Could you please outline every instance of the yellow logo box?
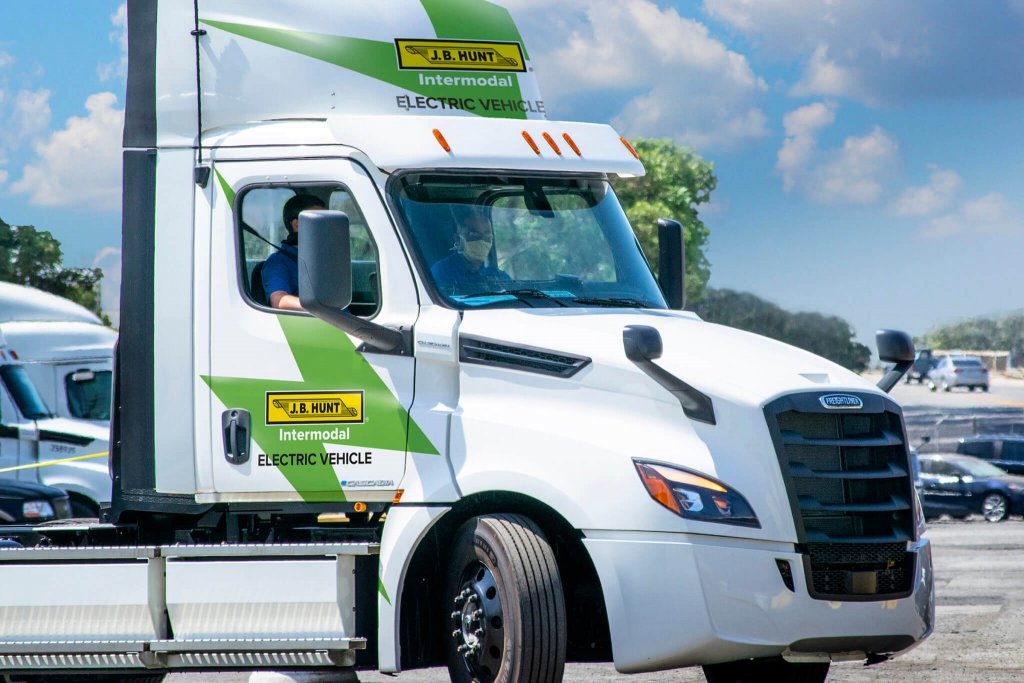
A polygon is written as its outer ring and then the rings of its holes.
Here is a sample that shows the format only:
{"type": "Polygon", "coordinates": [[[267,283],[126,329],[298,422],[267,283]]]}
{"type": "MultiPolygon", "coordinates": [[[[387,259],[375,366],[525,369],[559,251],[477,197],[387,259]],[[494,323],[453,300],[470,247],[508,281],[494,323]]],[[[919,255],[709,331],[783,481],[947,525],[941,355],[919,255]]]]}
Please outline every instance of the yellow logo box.
{"type": "Polygon", "coordinates": [[[308,424],[363,423],[363,410],[364,401],[363,391],[317,391],[300,393],[280,392],[266,392],[266,425],[308,424]]]}
{"type": "Polygon", "coordinates": [[[444,40],[421,40],[395,39],[399,66],[402,69],[477,71],[526,72],[525,61],[520,43],[511,42],[444,40]]]}

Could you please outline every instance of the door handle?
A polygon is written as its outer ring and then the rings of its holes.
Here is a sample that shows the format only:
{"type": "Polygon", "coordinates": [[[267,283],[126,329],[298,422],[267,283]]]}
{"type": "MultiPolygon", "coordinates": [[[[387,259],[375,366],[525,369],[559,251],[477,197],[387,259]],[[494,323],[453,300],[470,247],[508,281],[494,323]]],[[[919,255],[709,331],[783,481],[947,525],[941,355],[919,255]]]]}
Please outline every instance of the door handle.
{"type": "Polygon", "coordinates": [[[246,409],[227,409],[222,414],[222,429],[224,442],[225,458],[229,463],[239,465],[248,461],[250,456],[250,414],[246,409]]]}

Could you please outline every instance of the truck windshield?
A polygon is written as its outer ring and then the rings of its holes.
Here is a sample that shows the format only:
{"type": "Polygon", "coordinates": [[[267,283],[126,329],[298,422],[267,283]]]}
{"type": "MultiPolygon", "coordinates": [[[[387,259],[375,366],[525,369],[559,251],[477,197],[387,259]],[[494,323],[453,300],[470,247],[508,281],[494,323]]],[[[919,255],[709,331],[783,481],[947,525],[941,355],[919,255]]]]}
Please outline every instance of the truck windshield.
{"type": "Polygon", "coordinates": [[[604,179],[417,173],[401,175],[391,186],[392,196],[411,233],[413,247],[435,289],[448,305],[460,308],[587,306],[666,308],[665,301],[611,186],[604,179]]]}
{"type": "Polygon", "coordinates": [[[32,420],[50,418],[52,414],[32,383],[23,367],[15,365],[5,365],[0,368],[0,377],[24,418],[32,420]]]}

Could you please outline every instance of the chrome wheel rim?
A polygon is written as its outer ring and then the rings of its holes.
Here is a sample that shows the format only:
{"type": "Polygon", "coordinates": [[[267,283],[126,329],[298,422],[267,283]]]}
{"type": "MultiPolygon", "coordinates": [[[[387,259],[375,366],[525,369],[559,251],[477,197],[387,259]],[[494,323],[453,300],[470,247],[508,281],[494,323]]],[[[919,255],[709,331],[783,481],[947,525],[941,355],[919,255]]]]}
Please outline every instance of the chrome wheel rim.
{"type": "Polygon", "coordinates": [[[982,506],[982,513],[986,520],[990,522],[998,522],[1005,518],[1007,513],[1007,505],[1006,500],[1003,496],[996,494],[988,495],[983,501],[982,506]]]}

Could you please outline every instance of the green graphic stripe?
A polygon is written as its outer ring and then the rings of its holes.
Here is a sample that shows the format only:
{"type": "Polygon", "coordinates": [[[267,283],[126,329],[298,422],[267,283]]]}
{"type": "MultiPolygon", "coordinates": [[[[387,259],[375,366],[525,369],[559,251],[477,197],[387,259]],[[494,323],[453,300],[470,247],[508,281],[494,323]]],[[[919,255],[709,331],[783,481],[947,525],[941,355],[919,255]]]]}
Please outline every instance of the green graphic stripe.
{"type": "MultiPolygon", "coordinates": [[[[209,376],[201,377],[225,406],[247,409],[252,417],[252,438],[265,453],[293,453],[300,449],[312,451],[317,449],[311,442],[280,441],[280,426],[267,426],[265,418],[265,391],[304,391],[360,389],[364,391],[363,424],[337,425],[351,427],[351,438],[345,442],[345,448],[382,449],[403,452],[407,449],[414,452],[437,455],[438,451],[402,406],[399,401],[365,358],[358,353],[347,335],[316,318],[300,316],[280,316],[278,320],[302,377],[302,381],[291,381],[209,376]]],[[[311,465],[283,465],[278,467],[290,484],[307,501],[344,501],[346,498],[333,465],[318,462],[311,465]]]]}
{"type": "Polygon", "coordinates": [[[378,592],[390,606],[392,604],[381,578],[378,578],[378,592]]]}
{"type": "MultiPolygon", "coordinates": [[[[470,85],[447,86],[441,85],[420,85],[420,73],[427,75],[487,77],[491,74],[482,73],[405,71],[398,69],[394,43],[281,29],[204,19],[201,23],[243,37],[297,53],[347,69],[427,97],[440,98],[471,98],[486,100],[494,98],[520,100],[522,95],[517,76],[511,74],[512,86],[507,88],[470,85]]],[[[519,111],[488,111],[478,108],[472,113],[483,117],[525,119],[527,113],[519,111]]]]}
{"type": "Polygon", "coordinates": [[[214,172],[222,191],[227,199],[229,206],[234,207],[235,193],[228,183],[219,172],[215,168],[214,172]]]}
{"type": "Polygon", "coordinates": [[[460,39],[479,40],[486,36],[486,40],[517,42],[522,46],[524,56],[528,59],[526,48],[516,25],[507,9],[483,0],[420,0],[439,38],[444,39],[460,39]]]}

